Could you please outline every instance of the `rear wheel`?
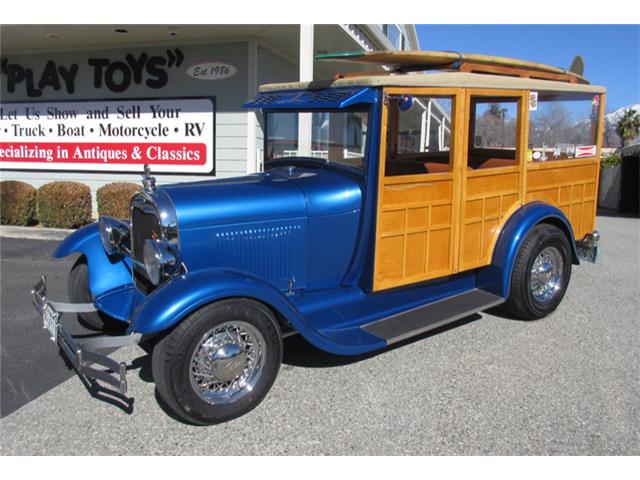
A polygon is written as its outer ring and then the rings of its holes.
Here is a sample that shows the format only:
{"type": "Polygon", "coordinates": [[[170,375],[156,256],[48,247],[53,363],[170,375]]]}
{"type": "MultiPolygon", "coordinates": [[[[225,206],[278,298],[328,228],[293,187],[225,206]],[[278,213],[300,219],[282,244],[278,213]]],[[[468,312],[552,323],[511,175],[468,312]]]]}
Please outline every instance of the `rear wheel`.
{"type": "Polygon", "coordinates": [[[204,425],[220,423],[240,416],[255,408],[265,397],[276,378],[282,360],[282,342],[279,328],[271,311],[260,303],[246,299],[231,299],[210,304],[190,315],[156,344],[152,357],[153,376],[160,396],[175,414],[188,422],[204,425]]]}
{"type": "Polygon", "coordinates": [[[517,317],[528,320],[543,318],[556,309],[564,296],[570,280],[572,255],[568,239],[564,232],[557,227],[547,224],[539,224],[527,236],[518,253],[512,275],[510,291],[510,295],[505,306],[508,311],[517,317]]]}
{"type": "MultiPolygon", "coordinates": [[[[89,286],[88,275],[88,267],[85,256],[81,256],[75,263],[70,272],[68,279],[68,294],[71,303],[94,303],[89,286]]],[[[86,313],[77,313],[79,322],[84,326],[93,330],[104,331],[115,331],[124,329],[127,325],[123,322],[117,320],[101,312],[90,312],[86,313]]]]}

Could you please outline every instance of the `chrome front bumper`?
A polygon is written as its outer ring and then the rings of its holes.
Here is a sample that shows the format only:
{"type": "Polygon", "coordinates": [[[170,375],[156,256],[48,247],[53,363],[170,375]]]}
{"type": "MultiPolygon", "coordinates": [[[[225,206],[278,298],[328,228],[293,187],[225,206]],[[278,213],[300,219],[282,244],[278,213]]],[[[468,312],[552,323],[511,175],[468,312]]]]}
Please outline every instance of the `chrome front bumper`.
{"type": "Polygon", "coordinates": [[[99,336],[80,342],[70,335],[59,321],[63,313],[84,313],[98,311],[93,304],[76,304],[48,301],[46,295],[46,279],[43,275],[40,280],[31,291],[34,305],[42,317],[43,327],[47,332],[50,339],[55,342],[80,375],[101,381],[114,386],[119,393],[123,395],[127,394],[126,365],[123,361],[119,363],[105,355],[96,352],[95,350],[114,348],[140,342],[141,335],[137,334],[118,336],[99,336]],[[106,368],[106,370],[94,368],[94,364],[106,368]]]}
{"type": "Polygon", "coordinates": [[[581,240],[576,242],[576,249],[579,259],[594,263],[597,261],[599,250],[599,245],[600,235],[597,230],[592,233],[588,234],[581,240]]]}

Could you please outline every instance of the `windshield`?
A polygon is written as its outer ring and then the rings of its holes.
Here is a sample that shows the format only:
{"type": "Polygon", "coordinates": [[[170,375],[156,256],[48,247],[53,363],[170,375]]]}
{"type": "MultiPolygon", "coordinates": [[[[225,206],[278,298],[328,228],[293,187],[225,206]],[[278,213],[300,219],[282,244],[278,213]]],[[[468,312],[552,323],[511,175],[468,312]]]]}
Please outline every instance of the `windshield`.
{"type": "Polygon", "coordinates": [[[364,169],[366,142],[368,127],[368,111],[314,111],[312,112],[268,112],[266,116],[265,167],[269,166],[269,162],[289,157],[304,157],[321,159],[328,163],[332,163],[359,169],[364,169]]]}

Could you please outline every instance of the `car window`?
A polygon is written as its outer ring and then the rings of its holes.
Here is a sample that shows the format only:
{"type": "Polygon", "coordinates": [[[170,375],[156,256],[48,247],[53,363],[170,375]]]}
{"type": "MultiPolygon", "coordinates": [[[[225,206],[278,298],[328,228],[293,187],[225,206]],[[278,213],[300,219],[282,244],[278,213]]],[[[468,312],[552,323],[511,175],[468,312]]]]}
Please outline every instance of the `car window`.
{"type": "Polygon", "coordinates": [[[472,97],[471,102],[470,141],[468,160],[469,169],[488,168],[495,168],[516,165],[518,98],[500,98],[472,97]]]}
{"type": "Polygon", "coordinates": [[[265,143],[265,163],[274,160],[289,157],[309,157],[322,159],[329,163],[335,163],[359,169],[364,169],[366,142],[368,127],[368,111],[316,111],[312,112],[267,112],[267,124],[265,143]]]}
{"type": "Polygon", "coordinates": [[[451,164],[451,133],[453,97],[449,96],[429,96],[395,95],[389,97],[388,110],[387,149],[385,173],[388,176],[449,172],[451,164]]]}
{"type": "Polygon", "coordinates": [[[538,93],[531,96],[538,99],[530,108],[529,141],[528,160],[536,162],[592,157],[596,155],[596,140],[599,115],[600,99],[599,95],[577,93],[538,93]]]}

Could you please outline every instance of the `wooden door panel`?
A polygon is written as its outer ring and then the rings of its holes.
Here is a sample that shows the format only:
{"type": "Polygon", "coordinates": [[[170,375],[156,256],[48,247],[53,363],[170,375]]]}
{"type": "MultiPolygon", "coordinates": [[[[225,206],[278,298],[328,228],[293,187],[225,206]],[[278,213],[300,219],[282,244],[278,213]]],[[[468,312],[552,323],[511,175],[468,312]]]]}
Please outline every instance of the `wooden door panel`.
{"type": "Polygon", "coordinates": [[[375,279],[376,289],[384,289],[425,280],[449,274],[453,268],[453,244],[452,237],[453,215],[453,174],[438,174],[439,180],[416,179],[407,183],[397,183],[400,177],[386,178],[382,191],[380,219],[376,252],[375,279]]]}
{"type": "Polygon", "coordinates": [[[399,206],[404,207],[413,207],[426,206],[443,200],[451,198],[452,186],[452,181],[436,181],[428,179],[421,179],[417,181],[408,180],[404,183],[398,183],[391,181],[385,180],[383,203],[383,210],[399,206]]]}
{"type": "Polygon", "coordinates": [[[490,264],[494,245],[500,232],[500,228],[509,214],[520,205],[520,172],[502,173],[487,171],[478,176],[467,178],[461,230],[460,247],[461,256],[460,263],[460,270],[466,270],[490,264]]]}
{"type": "Polygon", "coordinates": [[[460,261],[460,271],[490,265],[494,247],[502,226],[504,222],[513,211],[520,206],[519,189],[519,180],[517,180],[514,189],[495,193],[489,193],[479,198],[468,200],[465,204],[465,212],[461,231],[460,242],[461,257],[460,261]]]}

